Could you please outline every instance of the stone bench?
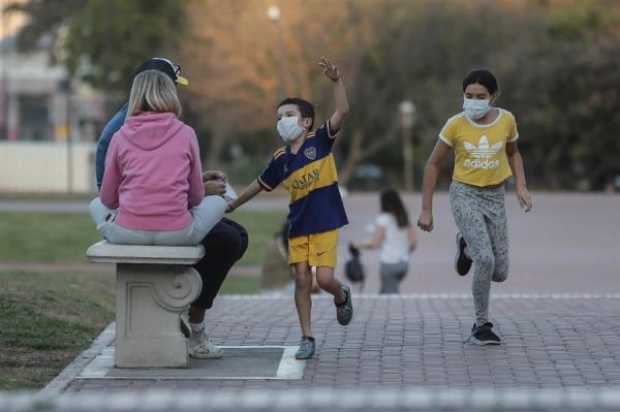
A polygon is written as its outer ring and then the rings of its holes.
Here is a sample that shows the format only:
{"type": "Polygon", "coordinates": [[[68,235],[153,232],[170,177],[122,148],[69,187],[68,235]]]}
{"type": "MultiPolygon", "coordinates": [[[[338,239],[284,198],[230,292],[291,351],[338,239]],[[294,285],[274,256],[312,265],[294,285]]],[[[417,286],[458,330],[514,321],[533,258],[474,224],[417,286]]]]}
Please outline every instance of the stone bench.
{"type": "Polygon", "coordinates": [[[192,266],[204,256],[204,249],[201,245],[187,247],[119,245],[101,241],[89,247],[86,254],[89,261],[97,263],[115,263],[117,276],[115,365],[119,368],[189,368],[188,341],[180,331],[179,322],[180,314],[199,296],[202,286],[201,277],[192,266]]]}

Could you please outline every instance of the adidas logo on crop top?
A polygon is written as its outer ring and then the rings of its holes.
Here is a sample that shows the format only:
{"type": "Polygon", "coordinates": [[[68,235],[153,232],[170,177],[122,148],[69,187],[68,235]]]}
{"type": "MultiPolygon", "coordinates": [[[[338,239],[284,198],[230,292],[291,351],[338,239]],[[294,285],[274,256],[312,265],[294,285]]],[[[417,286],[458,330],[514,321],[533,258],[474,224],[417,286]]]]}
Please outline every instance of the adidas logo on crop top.
{"type": "Polygon", "coordinates": [[[286,188],[290,195],[290,202],[288,220],[290,238],[334,230],[348,224],[348,221],[338,186],[336,165],[332,151],[333,144],[337,133],[332,133],[328,120],[314,132],[309,133],[299,151],[295,154],[291,153],[290,147],[286,146],[277,150],[268,166],[258,179],[258,183],[267,191],[271,191],[281,184],[286,188]]]}

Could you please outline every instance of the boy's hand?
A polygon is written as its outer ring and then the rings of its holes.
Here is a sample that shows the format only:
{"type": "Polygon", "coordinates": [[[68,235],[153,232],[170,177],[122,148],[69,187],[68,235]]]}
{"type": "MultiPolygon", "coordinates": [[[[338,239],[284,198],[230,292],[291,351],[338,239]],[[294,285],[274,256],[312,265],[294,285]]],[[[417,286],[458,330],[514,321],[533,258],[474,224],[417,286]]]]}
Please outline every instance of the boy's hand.
{"type": "Polygon", "coordinates": [[[335,65],[330,62],[327,58],[323,56],[319,61],[318,64],[322,69],[326,77],[335,82],[341,79],[341,73],[339,68],[335,65]]]}
{"type": "Polygon", "coordinates": [[[233,212],[236,208],[234,201],[232,201],[228,203],[225,213],[229,213],[233,212]]]}

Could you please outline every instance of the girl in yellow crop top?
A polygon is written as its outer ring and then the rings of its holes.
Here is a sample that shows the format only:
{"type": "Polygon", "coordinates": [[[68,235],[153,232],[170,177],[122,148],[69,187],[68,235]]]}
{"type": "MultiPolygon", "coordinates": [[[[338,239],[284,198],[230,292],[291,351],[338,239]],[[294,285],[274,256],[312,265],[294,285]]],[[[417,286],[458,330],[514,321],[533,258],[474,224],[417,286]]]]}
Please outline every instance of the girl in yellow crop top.
{"type": "Polygon", "coordinates": [[[508,245],[507,222],[504,204],[504,183],[510,176],[515,175],[516,192],[519,203],[527,213],[532,207],[532,200],[527,188],[522,158],[517,147],[518,132],[515,118],[509,111],[493,106],[498,94],[498,83],[494,75],[488,70],[474,70],[467,75],[463,82],[464,103],[462,112],[450,118],[439,133],[439,138],[426,166],[423,183],[422,210],[417,225],[424,231],[433,231],[432,201],[440,166],[450,152],[454,152],[455,162],[450,193],[450,203],[453,215],[459,231],[456,236],[457,250],[455,269],[462,276],[467,274],[473,263],[474,271],[472,288],[476,320],[472,328],[471,342],[482,345],[500,344],[501,340],[493,331],[493,324],[489,322],[489,301],[491,281],[502,282],[508,277],[508,245]]]}

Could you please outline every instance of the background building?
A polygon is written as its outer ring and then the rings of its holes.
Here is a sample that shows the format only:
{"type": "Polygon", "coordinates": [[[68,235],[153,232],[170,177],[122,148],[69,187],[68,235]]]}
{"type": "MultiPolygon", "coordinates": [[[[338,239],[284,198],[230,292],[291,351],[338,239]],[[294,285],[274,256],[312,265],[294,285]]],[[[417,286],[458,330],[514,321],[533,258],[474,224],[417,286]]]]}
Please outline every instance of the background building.
{"type": "Polygon", "coordinates": [[[70,79],[64,66],[51,64],[50,49],[54,46],[50,37],[43,37],[35,50],[24,52],[17,51],[15,34],[0,39],[0,191],[11,192],[86,192],[94,190],[93,162],[96,138],[104,119],[104,107],[101,95],[85,84],[70,79]]]}

